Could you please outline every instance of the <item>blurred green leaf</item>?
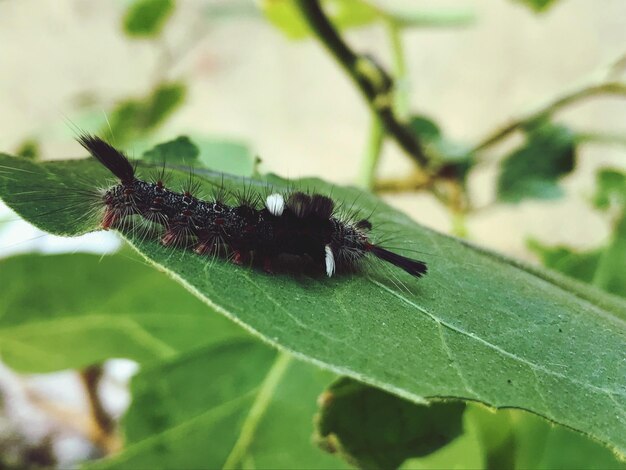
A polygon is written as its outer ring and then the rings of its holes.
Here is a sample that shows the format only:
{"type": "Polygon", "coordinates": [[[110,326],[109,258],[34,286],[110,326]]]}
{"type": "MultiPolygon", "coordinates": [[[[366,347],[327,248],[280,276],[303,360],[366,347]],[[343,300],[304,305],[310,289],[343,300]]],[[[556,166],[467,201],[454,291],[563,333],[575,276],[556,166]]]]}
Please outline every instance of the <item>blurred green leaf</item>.
{"type": "Polygon", "coordinates": [[[497,194],[500,201],[512,203],[517,203],[527,198],[548,199],[557,198],[562,195],[562,191],[558,184],[558,179],[573,171],[575,164],[575,136],[569,129],[563,126],[546,123],[541,123],[527,129],[527,138],[526,143],[506,157],[503,161],[497,183],[497,194]]]}
{"type": "Polygon", "coordinates": [[[120,145],[142,136],[154,130],[166,120],[184,101],[187,89],[185,84],[181,82],[159,84],[148,96],[141,98],[133,98],[125,100],[116,105],[110,116],[108,124],[101,130],[101,134],[110,137],[112,142],[120,145]]]}
{"type": "Polygon", "coordinates": [[[193,139],[198,146],[200,151],[199,159],[204,167],[217,171],[243,176],[249,176],[253,175],[255,160],[246,143],[232,140],[194,136],[193,139]]]}
{"type": "Polygon", "coordinates": [[[529,8],[538,13],[541,13],[546,11],[557,3],[558,0],[514,0],[514,1],[525,5],[529,8]]]}
{"type": "Polygon", "coordinates": [[[602,169],[597,173],[596,184],[597,188],[593,200],[594,205],[598,208],[603,210],[607,210],[612,207],[616,207],[622,210],[626,209],[626,173],[618,170],[610,169],[602,169]]]}
{"type": "Polygon", "coordinates": [[[607,448],[587,437],[562,426],[558,426],[532,414],[519,410],[491,410],[476,404],[468,404],[463,420],[464,434],[449,444],[426,457],[411,459],[402,466],[403,470],[461,469],[492,468],[510,468],[530,470],[537,469],[625,469],[626,464],[618,460],[607,448]]]}
{"type": "Polygon", "coordinates": [[[441,138],[441,130],[434,120],[423,115],[416,115],[411,117],[409,124],[415,134],[426,142],[433,142],[441,138]]]}
{"type": "Polygon", "coordinates": [[[426,456],[409,459],[400,467],[403,470],[448,470],[452,469],[461,470],[473,470],[477,469],[488,468],[485,464],[485,457],[477,428],[472,423],[468,423],[467,415],[464,413],[463,420],[464,433],[445,446],[426,456]]]}
{"type": "Polygon", "coordinates": [[[426,406],[407,401],[382,390],[367,386],[348,378],[341,378],[330,387],[322,396],[320,409],[317,419],[317,439],[320,446],[331,453],[337,453],[348,462],[359,468],[378,469],[395,469],[408,458],[427,455],[444,446],[462,433],[462,418],[465,404],[461,402],[434,402],[426,406]]]}
{"type": "Polygon", "coordinates": [[[164,274],[148,266],[137,257],[130,258],[128,254],[103,257],[89,254],[39,255],[28,254],[0,260],[0,353],[2,360],[15,369],[25,372],[44,372],[85,366],[115,357],[129,358],[144,364],[172,357],[177,353],[229,338],[247,336],[243,330],[222,317],[164,274]]]}
{"type": "Polygon", "coordinates": [[[144,153],[142,157],[146,161],[157,164],[174,164],[194,166],[198,160],[198,156],[200,152],[197,146],[186,136],[180,136],[173,140],[159,144],[144,153]]]}
{"type": "MultiPolygon", "coordinates": [[[[379,9],[364,0],[323,0],[322,5],[325,11],[335,26],[341,29],[366,25],[371,23],[380,18],[381,13],[379,9]]],[[[310,30],[300,13],[293,0],[260,0],[260,6],[267,19],[290,39],[302,39],[310,35],[310,30]]]]}
{"type": "MultiPolygon", "coordinates": [[[[621,452],[626,448],[624,422],[626,365],[622,360],[625,331],[626,305],[620,299],[553,272],[531,267],[421,227],[371,194],[310,179],[289,182],[271,175],[263,179],[245,179],[247,185],[263,191],[270,183],[276,191],[293,189],[294,185],[332,194],[336,201],[358,201],[358,209],[372,214],[373,229],[384,225],[389,232],[419,247],[430,266],[429,274],[419,281],[400,271],[372,270],[352,275],[341,275],[328,279],[311,264],[302,263],[297,270],[284,268],[272,277],[219,259],[210,262],[190,251],[167,248],[140,233],[124,233],[138,251],[217,310],[234,319],[265,340],[315,364],[419,402],[425,398],[442,396],[483,402],[491,406],[523,408],[597,438],[621,452]]],[[[97,229],[98,221],[84,217],[94,202],[81,194],[85,180],[97,186],[111,177],[96,161],[72,161],[39,163],[0,154],[0,197],[28,221],[55,233],[76,234],[97,229]],[[78,194],[71,208],[56,194],[78,194]]],[[[242,178],[198,171],[197,182],[207,193],[218,184],[233,192],[242,189],[242,178]]],[[[187,172],[172,171],[172,188],[188,178],[187,172]]],[[[399,247],[399,253],[412,254],[399,247]]]]}
{"type": "Polygon", "coordinates": [[[39,142],[32,138],[30,138],[23,141],[18,147],[16,151],[16,155],[21,157],[26,158],[33,160],[37,160],[40,156],[40,149],[39,142]]]}
{"type": "Polygon", "coordinates": [[[171,15],[175,6],[174,0],[135,0],[126,11],[123,22],[123,26],[125,33],[132,37],[149,38],[154,37],[160,34],[167,20],[171,15]]]}
{"type": "Polygon", "coordinates": [[[539,257],[543,265],[547,267],[558,271],[585,282],[592,283],[601,253],[601,249],[596,249],[589,251],[577,251],[570,247],[564,246],[552,246],[546,245],[535,239],[530,239],[527,244],[528,248],[539,257]]]}
{"type": "Polygon", "coordinates": [[[625,210],[615,222],[613,232],[608,246],[603,249],[593,280],[594,285],[610,292],[626,297],[626,212],[625,210]]]}
{"type": "Polygon", "coordinates": [[[626,237],[626,174],[617,170],[602,169],[598,172],[596,192],[593,199],[594,205],[602,210],[612,210],[615,214],[608,241],[605,246],[585,252],[576,251],[571,248],[562,246],[552,247],[546,246],[535,240],[529,240],[529,248],[540,257],[544,265],[573,277],[592,284],[614,294],[626,297],[626,237]]]}
{"type": "Polygon", "coordinates": [[[626,463],[618,461],[612,452],[597,442],[562,426],[556,426],[542,419],[527,413],[513,410],[507,412],[512,415],[511,421],[514,438],[513,456],[515,460],[514,468],[523,469],[607,469],[626,469],[626,463]]]}
{"type": "Polygon", "coordinates": [[[577,251],[569,247],[561,246],[550,247],[535,240],[529,241],[529,248],[540,257],[542,262],[545,266],[559,271],[572,277],[595,285],[613,294],[626,297],[626,254],[626,223],[622,217],[618,222],[608,244],[604,247],[588,251],[577,251]]]}
{"type": "Polygon", "coordinates": [[[143,154],[143,159],[154,164],[161,165],[165,162],[170,165],[185,165],[196,168],[205,168],[210,170],[244,176],[251,176],[254,171],[255,161],[247,145],[241,142],[229,140],[208,138],[200,136],[193,136],[191,140],[188,136],[181,136],[172,141],[157,145],[143,154]]]}
{"type": "Polygon", "coordinates": [[[465,427],[477,429],[479,439],[479,444],[483,451],[487,468],[546,469],[564,469],[568,468],[587,469],[625,469],[626,464],[617,460],[610,450],[593,440],[562,426],[555,425],[541,418],[520,410],[499,410],[495,412],[479,405],[469,405],[465,415],[465,427]]]}
{"type": "Polygon", "coordinates": [[[300,362],[295,362],[259,342],[247,340],[216,345],[189,353],[140,372],[132,382],[133,403],[123,422],[127,446],[119,455],[91,464],[88,468],[126,469],[131,468],[169,469],[176,468],[346,468],[340,461],[316,448],[311,441],[312,419],[316,406],[316,397],[332,379],[332,375],[300,362]]]}
{"type": "Polygon", "coordinates": [[[431,118],[421,115],[411,116],[410,126],[420,139],[427,153],[433,164],[439,167],[440,174],[444,175],[463,181],[474,164],[474,159],[470,147],[455,141],[450,140],[443,135],[440,128],[431,118]]]}

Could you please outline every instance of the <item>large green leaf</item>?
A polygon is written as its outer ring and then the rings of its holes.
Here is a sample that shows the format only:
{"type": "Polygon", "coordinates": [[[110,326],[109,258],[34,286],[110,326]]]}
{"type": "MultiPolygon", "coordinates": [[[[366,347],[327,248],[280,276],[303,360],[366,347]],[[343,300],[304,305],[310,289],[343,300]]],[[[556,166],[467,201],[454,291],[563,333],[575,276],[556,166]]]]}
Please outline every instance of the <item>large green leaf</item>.
{"type": "MultiPolygon", "coordinates": [[[[265,340],[306,360],[420,403],[426,397],[447,397],[480,401],[492,406],[524,408],[596,438],[621,452],[626,448],[625,421],[625,302],[555,273],[521,264],[419,226],[373,197],[349,188],[333,188],[334,197],[357,205],[368,213],[377,209],[372,221],[427,253],[422,256],[430,265],[430,273],[420,281],[385,266],[368,272],[325,279],[306,270],[269,276],[252,269],[237,267],[219,259],[211,262],[192,253],[164,248],[156,241],[128,233],[129,240],[150,261],[162,267],[212,307],[241,324],[265,340]]],[[[78,217],[90,207],[85,196],[77,192],[86,181],[101,182],[108,176],[97,164],[85,161],[42,164],[0,155],[0,195],[16,212],[41,227],[55,233],[76,234],[95,229],[98,221],[78,217]],[[64,194],[75,203],[69,208],[67,199],[53,195],[64,194]]],[[[208,191],[222,180],[208,172],[198,172],[199,181],[208,191]]],[[[304,180],[297,183],[330,193],[332,187],[318,180],[304,180]]],[[[241,178],[223,178],[225,187],[240,190],[241,178]]],[[[289,184],[275,177],[269,179],[276,189],[289,184]]],[[[267,183],[249,180],[250,185],[267,183]]]]}
{"type": "Polygon", "coordinates": [[[86,254],[68,255],[23,255],[0,260],[0,354],[5,362],[20,371],[43,372],[85,366],[114,357],[123,357],[146,363],[173,357],[176,353],[233,337],[245,337],[245,332],[210,309],[171,279],[146,265],[139,258],[120,255],[103,257],[86,254]]]}
{"type": "Polygon", "coordinates": [[[256,468],[344,468],[341,462],[314,447],[311,440],[313,429],[312,417],[316,407],[316,397],[332,379],[332,375],[307,364],[293,361],[259,342],[245,340],[212,346],[189,353],[141,372],[132,382],[133,404],[124,420],[126,447],[118,456],[93,464],[90,468],[256,468]]]}

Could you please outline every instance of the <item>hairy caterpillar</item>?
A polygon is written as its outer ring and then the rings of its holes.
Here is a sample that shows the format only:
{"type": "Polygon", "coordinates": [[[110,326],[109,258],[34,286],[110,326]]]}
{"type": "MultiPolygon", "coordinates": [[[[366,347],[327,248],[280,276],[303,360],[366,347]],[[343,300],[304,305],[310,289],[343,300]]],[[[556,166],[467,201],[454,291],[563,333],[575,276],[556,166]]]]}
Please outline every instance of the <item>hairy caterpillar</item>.
{"type": "Polygon", "coordinates": [[[90,154],[119,179],[119,183],[105,190],[101,200],[105,207],[101,225],[104,230],[122,227],[130,217],[136,216],[165,229],[160,241],[164,246],[191,247],[198,255],[214,255],[223,251],[228,251],[234,264],[243,264],[252,256],[262,260],[265,271],[272,272],[272,260],[283,253],[310,258],[330,277],[338,270],[354,268],[368,254],[390,263],[419,278],[427,272],[426,263],[399,255],[371,242],[368,236],[373,224],[367,219],[352,221],[341,220],[336,214],[334,201],[326,196],[295,191],[288,194],[273,193],[264,198],[244,195],[235,206],[227,205],[219,195],[209,202],[198,198],[191,183],[180,193],[166,188],[163,173],[150,182],[137,178],[135,169],[124,153],[96,136],[81,134],[77,140],[90,154]]]}

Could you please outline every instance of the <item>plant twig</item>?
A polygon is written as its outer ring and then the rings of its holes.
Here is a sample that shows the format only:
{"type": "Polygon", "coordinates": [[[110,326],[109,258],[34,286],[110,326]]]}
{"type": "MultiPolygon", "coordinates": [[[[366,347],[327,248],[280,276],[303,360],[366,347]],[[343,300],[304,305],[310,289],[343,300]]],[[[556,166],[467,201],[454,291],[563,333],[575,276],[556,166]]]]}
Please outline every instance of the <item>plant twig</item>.
{"type": "Polygon", "coordinates": [[[363,55],[358,55],[345,43],[324,13],[318,0],[295,0],[295,4],[299,9],[308,25],[316,36],[344,69],[353,80],[365,98],[372,111],[377,114],[386,131],[399,145],[422,168],[428,166],[428,159],[424,152],[420,141],[408,126],[400,122],[393,110],[393,82],[387,73],[370,58],[363,55]]]}
{"type": "Polygon", "coordinates": [[[403,121],[407,121],[410,116],[409,87],[409,81],[407,75],[407,70],[402,41],[401,36],[402,31],[398,24],[390,20],[386,22],[388,35],[390,43],[393,61],[393,78],[395,83],[394,98],[394,110],[399,120],[403,121]]]}
{"type": "Polygon", "coordinates": [[[358,182],[359,186],[368,189],[373,189],[375,178],[375,173],[382,148],[384,137],[384,130],[381,122],[377,115],[372,112],[370,127],[368,133],[368,138],[358,182]]]}
{"type": "Polygon", "coordinates": [[[626,83],[612,80],[603,82],[585,83],[551,99],[529,112],[524,113],[514,119],[507,124],[497,129],[479,142],[471,151],[478,152],[487,148],[496,143],[513,132],[534,121],[548,117],[565,107],[586,98],[601,95],[616,95],[626,97],[626,83]]]}
{"type": "Polygon", "coordinates": [[[432,187],[433,180],[422,172],[418,172],[416,171],[407,178],[401,179],[389,179],[377,180],[374,185],[374,188],[377,193],[394,193],[415,191],[429,189],[432,187]]]}
{"type": "Polygon", "coordinates": [[[115,422],[105,409],[100,399],[98,388],[103,375],[103,369],[101,365],[94,365],[86,368],[80,371],[80,376],[84,385],[88,399],[92,418],[96,429],[94,439],[99,446],[109,452],[116,449],[118,443],[114,437],[115,426],[115,422]]]}

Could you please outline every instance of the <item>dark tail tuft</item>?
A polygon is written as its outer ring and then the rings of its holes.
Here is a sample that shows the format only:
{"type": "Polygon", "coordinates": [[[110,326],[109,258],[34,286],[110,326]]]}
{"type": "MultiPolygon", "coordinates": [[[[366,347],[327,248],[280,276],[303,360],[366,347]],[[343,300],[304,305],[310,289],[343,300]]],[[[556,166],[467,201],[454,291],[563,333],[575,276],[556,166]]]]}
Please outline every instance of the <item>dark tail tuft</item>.
{"type": "Polygon", "coordinates": [[[376,245],[370,245],[370,252],[378,258],[388,262],[404,270],[415,277],[421,277],[428,272],[426,263],[418,260],[414,260],[389,251],[376,245]]]}
{"type": "Polygon", "coordinates": [[[108,169],[124,183],[132,182],[134,179],[134,169],[125,155],[121,152],[97,136],[86,134],[82,134],[77,139],[80,144],[95,158],[104,166],[108,169]]]}

